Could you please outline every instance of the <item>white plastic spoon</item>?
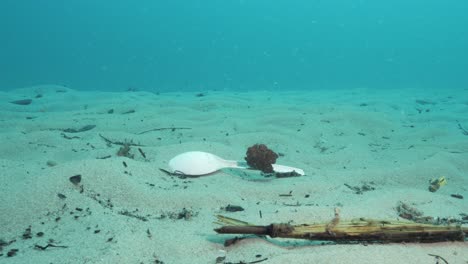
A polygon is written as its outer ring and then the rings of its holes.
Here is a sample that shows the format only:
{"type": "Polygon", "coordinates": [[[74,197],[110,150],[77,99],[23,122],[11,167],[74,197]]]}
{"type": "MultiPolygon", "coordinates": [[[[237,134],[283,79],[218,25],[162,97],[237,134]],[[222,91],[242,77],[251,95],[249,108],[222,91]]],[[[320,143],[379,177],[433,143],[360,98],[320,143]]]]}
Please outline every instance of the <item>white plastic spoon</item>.
{"type": "MultiPolygon", "coordinates": [[[[169,166],[172,170],[173,173],[181,173],[185,175],[194,176],[209,174],[217,171],[224,168],[231,168],[246,169],[250,168],[245,164],[243,167],[242,162],[231,160],[225,160],[213,154],[205,152],[197,151],[190,151],[178,155],[173,158],[169,161],[169,166]]],[[[280,173],[290,173],[295,172],[301,175],[306,175],[302,169],[281,165],[276,164],[272,164],[274,171],[280,173]]]]}

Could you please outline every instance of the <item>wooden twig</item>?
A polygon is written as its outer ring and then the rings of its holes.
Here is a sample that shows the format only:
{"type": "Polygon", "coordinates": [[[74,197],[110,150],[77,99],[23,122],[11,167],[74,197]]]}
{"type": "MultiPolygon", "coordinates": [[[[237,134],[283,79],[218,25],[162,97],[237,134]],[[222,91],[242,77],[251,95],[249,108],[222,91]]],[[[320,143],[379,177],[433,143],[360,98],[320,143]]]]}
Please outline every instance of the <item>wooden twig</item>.
{"type": "Polygon", "coordinates": [[[187,175],[183,173],[178,171],[172,172],[169,171],[161,168],[159,168],[159,170],[170,176],[174,176],[179,178],[181,179],[192,178],[196,178],[201,177],[198,175],[187,175]]]}
{"type": "Polygon", "coordinates": [[[462,132],[463,134],[468,136],[468,130],[467,130],[461,126],[463,125],[459,124],[461,123],[457,121],[458,127],[462,132]]]}
{"type": "Polygon", "coordinates": [[[145,146],[143,145],[134,143],[131,141],[127,142],[129,141],[120,142],[122,141],[114,141],[107,138],[100,134],[98,135],[108,144],[112,144],[124,146],[145,146]]]}
{"type": "Polygon", "coordinates": [[[67,248],[67,246],[54,245],[54,244],[49,243],[45,246],[41,246],[37,244],[36,244],[34,248],[40,250],[45,250],[49,247],[63,248],[67,248]]]}
{"type": "Polygon", "coordinates": [[[247,262],[243,261],[239,262],[224,262],[224,264],[253,264],[263,262],[269,259],[267,258],[263,258],[263,259],[247,262]]]}
{"type": "Polygon", "coordinates": [[[280,197],[292,197],[292,191],[288,192],[290,193],[284,194],[279,194],[280,197]]]}
{"type": "Polygon", "coordinates": [[[447,260],[442,257],[438,255],[433,254],[429,254],[427,255],[432,256],[436,258],[437,259],[441,259],[441,260],[445,262],[443,263],[449,264],[447,260]]]}
{"type": "Polygon", "coordinates": [[[214,223],[221,225],[223,224],[227,224],[231,226],[246,226],[251,225],[250,223],[236,219],[220,215],[217,215],[217,217],[218,221],[214,223]]]}
{"type": "Polygon", "coordinates": [[[146,155],[141,148],[138,148],[139,153],[143,156],[142,157],[146,159],[146,155]]]}
{"type": "Polygon", "coordinates": [[[356,242],[360,241],[371,242],[423,242],[428,243],[432,242],[453,241],[464,241],[466,233],[468,235],[468,228],[459,226],[442,226],[402,221],[395,221],[373,220],[363,218],[351,221],[339,221],[339,212],[335,212],[335,217],[330,223],[293,225],[287,224],[272,224],[265,226],[249,225],[235,219],[218,216],[218,221],[222,223],[231,225],[215,229],[216,232],[222,234],[239,234],[267,235],[274,238],[275,237],[316,240],[326,240],[340,242],[356,242]]]}
{"type": "Polygon", "coordinates": [[[137,133],[137,135],[139,135],[154,131],[171,130],[172,132],[176,130],[187,130],[192,128],[182,127],[166,127],[164,128],[155,128],[141,132],[137,133]]]}
{"type": "Polygon", "coordinates": [[[268,258],[264,258],[259,260],[248,262],[246,263],[251,264],[263,262],[267,260],[268,260],[268,258]]]}
{"type": "Polygon", "coordinates": [[[95,128],[97,126],[95,125],[86,125],[82,127],[77,129],[74,128],[60,129],[61,131],[69,133],[78,133],[88,131],[95,128]]]}

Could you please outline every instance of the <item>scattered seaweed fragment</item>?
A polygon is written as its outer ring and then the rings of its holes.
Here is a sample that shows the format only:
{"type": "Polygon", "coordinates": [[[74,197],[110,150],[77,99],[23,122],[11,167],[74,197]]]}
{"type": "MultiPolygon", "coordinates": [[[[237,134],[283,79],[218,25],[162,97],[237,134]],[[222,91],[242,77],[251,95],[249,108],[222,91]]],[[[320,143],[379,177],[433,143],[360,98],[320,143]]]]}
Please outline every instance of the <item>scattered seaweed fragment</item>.
{"type": "Polygon", "coordinates": [[[57,162],[50,160],[49,159],[46,163],[47,166],[52,167],[53,167],[57,165],[57,162]]]}
{"type": "Polygon", "coordinates": [[[233,245],[242,240],[246,238],[247,237],[239,237],[238,236],[234,237],[235,238],[225,240],[224,245],[226,247],[232,246],[233,245]]]}
{"type": "Polygon", "coordinates": [[[170,219],[178,220],[182,219],[186,220],[190,220],[192,217],[198,215],[198,212],[194,212],[193,210],[184,208],[183,209],[177,212],[170,212],[168,215],[170,219]]]}
{"type": "Polygon", "coordinates": [[[399,216],[405,219],[415,221],[422,218],[423,217],[423,213],[417,209],[405,203],[400,201],[397,205],[396,210],[397,211],[399,216]]]}
{"type": "Polygon", "coordinates": [[[289,191],[289,193],[279,194],[280,197],[292,197],[293,195],[292,196],[292,191],[289,191]]]}
{"type": "Polygon", "coordinates": [[[67,133],[78,133],[88,131],[95,128],[97,126],[95,125],[86,125],[82,127],[77,129],[72,128],[62,129],[60,130],[67,133]]]}
{"type": "Polygon", "coordinates": [[[111,155],[108,155],[104,156],[96,157],[96,159],[108,159],[112,157],[111,155]]]}
{"type": "Polygon", "coordinates": [[[263,262],[268,260],[268,258],[263,258],[263,259],[252,261],[247,261],[231,262],[224,262],[224,264],[254,264],[263,262]]]}
{"type": "Polygon", "coordinates": [[[124,114],[131,114],[137,112],[133,109],[131,109],[129,110],[121,113],[124,114]]]}
{"type": "Polygon", "coordinates": [[[117,145],[121,145],[121,146],[125,145],[134,146],[138,146],[142,147],[144,145],[138,144],[133,142],[133,140],[117,141],[111,140],[105,137],[100,134],[98,135],[105,141],[108,146],[111,146],[112,144],[117,145]]]}
{"type": "Polygon", "coordinates": [[[19,100],[11,101],[10,103],[18,105],[28,105],[32,103],[32,99],[23,99],[19,100]]]}
{"type": "Polygon", "coordinates": [[[3,249],[3,247],[8,245],[8,243],[2,239],[0,239],[0,253],[3,249]]]}
{"type": "Polygon", "coordinates": [[[32,231],[31,226],[28,226],[24,232],[23,231],[22,237],[24,240],[29,239],[33,238],[32,237],[32,231]]]}
{"type": "Polygon", "coordinates": [[[12,257],[16,255],[16,253],[20,250],[16,249],[12,249],[7,252],[7,257],[12,257]]]}
{"type": "Polygon", "coordinates": [[[159,219],[164,219],[168,218],[174,220],[180,220],[182,219],[187,220],[191,220],[193,217],[198,215],[198,212],[185,208],[183,208],[179,211],[172,211],[162,212],[159,217],[156,218],[159,219]]]}
{"type": "Polygon", "coordinates": [[[101,197],[100,193],[97,193],[93,191],[88,191],[87,194],[88,197],[94,200],[103,207],[112,210],[114,206],[111,200],[112,199],[107,198],[107,199],[101,197]]]}
{"type": "Polygon", "coordinates": [[[222,208],[224,210],[228,212],[233,212],[244,211],[244,208],[242,207],[241,206],[228,204],[227,206],[222,208]]]}
{"type": "Polygon", "coordinates": [[[130,153],[131,149],[130,145],[129,143],[125,143],[125,144],[121,146],[117,152],[117,156],[121,156],[126,157],[132,159],[134,159],[134,154],[130,153]]]}
{"type": "MultiPolygon", "coordinates": [[[[15,241],[16,243],[16,239],[12,240],[8,242],[2,239],[0,239],[0,252],[2,252],[4,247],[8,246],[14,243],[15,241]]],[[[1,257],[1,253],[0,255],[1,257]]]]}
{"type": "Polygon", "coordinates": [[[417,223],[437,225],[443,225],[458,224],[456,225],[466,224],[467,221],[465,221],[462,213],[460,218],[448,217],[442,217],[424,216],[423,212],[405,203],[400,201],[397,205],[396,210],[400,217],[417,223]]]}
{"type": "Polygon", "coordinates": [[[356,193],[354,194],[362,194],[365,192],[375,190],[375,187],[371,186],[375,183],[371,182],[368,183],[364,182],[361,186],[352,186],[350,185],[345,183],[344,185],[350,189],[356,193]]]}
{"type": "Polygon", "coordinates": [[[61,248],[67,248],[67,246],[56,245],[51,243],[46,244],[48,245],[42,246],[41,246],[37,244],[35,244],[34,249],[41,250],[45,250],[50,247],[61,248]]]}
{"type": "Polygon", "coordinates": [[[69,136],[64,133],[61,133],[61,136],[64,138],[69,140],[74,139],[80,139],[80,137],[76,136],[69,136]]]}
{"type": "Polygon", "coordinates": [[[224,255],[225,256],[220,256],[215,259],[215,263],[218,264],[225,263],[226,256],[224,255]]]}
{"type": "Polygon", "coordinates": [[[154,258],[152,262],[152,263],[157,264],[165,264],[165,262],[159,259],[159,257],[154,254],[153,253],[153,258],[154,258]]]}
{"type": "Polygon", "coordinates": [[[462,131],[463,135],[464,135],[468,136],[468,130],[463,127],[460,123],[460,122],[457,121],[458,128],[462,131]]]}
{"type": "Polygon", "coordinates": [[[80,174],[76,174],[78,175],[71,176],[69,179],[71,183],[75,185],[79,185],[81,181],[81,176],[80,174]]]}
{"type": "Polygon", "coordinates": [[[290,171],[292,172],[275,172],[274,175],[276,178],[285,178],[294,177],[298,177],[302,176],[302,175],[295,171],[290,171]]]}
{"type": "Polygon", "coordinates": [[[454,198],[460,199],[464,199],[464,197],[460,194],[451,194],[450,196],[454,198]]]}
{"type": "Polygon", "coordinates": [[[420,105],[434,105],[437,103],[432,101],[426,100],[418,99],[414,101],[416,102],[416,103],[420,105]]]}
{"type": "Polygon", "coordinates": [[[201,176],[193,175],[187,175],[183,173],[178,171],[172,172],[169,171],[161,168],[158,169],[163,172],[167,175],[176,177],[180,179],[195,178],[199,177],[201,176]]]}
{"type": "Polygon", "coordinates": [[[163,128],[155,128],[148,130],[137,133],[137,135],[145,134],[146,133],[155,131],[170,130],[172,131],[170,132],[174,132],[176,130],[189,130],[193,128],[183,127],[165,127],[163,128]]]}
{"type": "Polygon", "coordinates": [[[137,209],[133,211],[124,210],[119,212],[117,212],[121,215],[122,215],[137,219],[144,222],[148,221],[148,216],[150,215],[144,216],[138,214],[138,209],[137,209]]]}
{"type": "Polygon", "coordinates": [[[138,148],[139,153],[141,154],[144,159],[146,159],[146,153],[140,148],[138,148]]]}

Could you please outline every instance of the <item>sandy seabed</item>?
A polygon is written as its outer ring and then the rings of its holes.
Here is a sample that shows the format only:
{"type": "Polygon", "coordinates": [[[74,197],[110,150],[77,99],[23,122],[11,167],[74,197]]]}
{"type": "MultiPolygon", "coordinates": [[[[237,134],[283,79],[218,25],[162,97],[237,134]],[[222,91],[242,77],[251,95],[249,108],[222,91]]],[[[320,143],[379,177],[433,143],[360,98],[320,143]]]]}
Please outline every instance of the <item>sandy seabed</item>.
{"type": "Polygon", "coordinates": [[[334,208],[340,208],[341,219],[368,218],[399,220],[397,205],[402,202],[418,209],[426,216],[461,219],[468,213],[468,89],[427,90],[423,89],[385,90],[356,89],[277,92],[273,91],[242,92],[210,91],[204,93],[84,92],[53,85],[45,85],[0,93],[0,217],[0,263],[212,263],[222,256],[225,263],[247,263],[266,259],[264,263],[444,263],[432,255],[442,256],[448,263],[468,263],[468,242],[385,244],[339,244],[287,239],[250,237],[226,248],[223,243],[235,235],[220,235],[214,232],[216,215],[220,214],[259,225],[283,222],[294,224],[328,222],[334,217],[334,208]],[[168,161],[177,154],[193,150],[207,151],[228,159],[243,160],[248,147],[256,143],[263,143],[280,154],[279,163],[304,169],[306,176],[290,178],[267,178],[258,173],[227,169],[203,177],[181,179],[164,173],[159,168],[168,169],[168,161]],[[429,181],[444,176],[448,183],[435,192],[428,191],[429,181]],[[119,156],[120,143],[130,143],[130,151],[124,156],[119,156]],[[225,212],[228,205],[242,206],[243,211],[225,212]],[[73,184],[69,178],[81,174],[81,183],[73,184]],[[28,105],[10,103],[22,99],[32,99],[28,105]],[[363,186],[371,187],[361,192],[354,190],[363,186]],[[454,198],[452,194],[462,195],[464,199],[454,198]]]}

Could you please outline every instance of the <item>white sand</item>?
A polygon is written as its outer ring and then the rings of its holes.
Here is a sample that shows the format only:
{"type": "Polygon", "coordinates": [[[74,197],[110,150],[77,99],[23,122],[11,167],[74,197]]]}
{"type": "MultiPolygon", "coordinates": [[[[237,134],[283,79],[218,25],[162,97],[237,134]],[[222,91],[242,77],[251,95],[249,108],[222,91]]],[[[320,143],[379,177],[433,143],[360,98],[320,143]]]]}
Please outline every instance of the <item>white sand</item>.
{"type": "Polygon", "coordinates": [[[216,213],[261,225],[293,220],[293,224],[331,221],[334,207],[341,207],[341,219],[350,219],[362,217],[392,220],[399,219],[395,207],[400,200],[412,205],[431,216],[460,218],[460,213],[468,213],[468,138],[458,126],[468,129],[468,90],[393,90],[381,91],[361,89],[351,90],[299,92],[208,92],[201,98],[192,93],[173,93],[155,94],[144,92],[107,93],[101,92],[80,92],[57,86],[48,85],[0,93],[0,183],[0,239],[14,242],[2,249],[0,263],[70,263],[153,263],[157,259],[165,263],[215,263],[216,257],[226,254],[226,262],[246,262],[269,258],[264,263],[436,263],[436,259],[428,254],[440,255],[450,263],[468,263],[468,242],[450,242],[430,244],[342,245],[324,245],[297,240],[249,238],[225,249],[222,242],[233,235],[218,235],[213,230],[216,213]],[[303,177],[265,180],[256,180],[237,171],[227,170],[196,179],[180,179],[165,175],[158,168],[167,168],[168,160],[179,153],[192,150],[208,151],[225,158],[242,160],[248,147],[256,143],[262,143],[285,155],[276,162],[304,169],[308,175],[303,177]],[[131,140],[142,145],[147,160],[133,146],[134,159],[116,156],[119,146],[106,144],[100,135],[115,141],[131,140]],[[197,213],[188,220],[158,219],[163,215],[180,212],[184,207],[197,213]],[[361,185],[372,181],[377,189],[357,195],[343,184],[361,185]],[[449,183],[434,193],[428,192],[428,180],[445,176],[449,183]],[[80,128],[86,125],[97,125],[94,129],[79,133],[64,133],[59,129],[80,128]],[[69,176],[82,174],[83,193],[69,181],[69,176]],[[242,206],[246,211],[229,213],[219,209],[230,204],[242,206]],[[164,130],[138,134],[149,129],[187,126],[188,130],[164,130]],[[54,244],[67,247],[35,250],[34,245],[46,246],[50,238],[54,244]],[[34,103],[24,106],[8,102],[31,97],[34,103]],[[22,235],[30,225],[34,238],[22,240],[22,235]],[[146,217],[147,221],[120,214],[124,211],[146,217]],[[8,259],[6,253],[14,247],[20,251],[8,259]],[[463,195],[463,200],[450,197],[455,193],[463,195]],[[419,104],[415,100],[425,100],[431,104],[419,104]],[[278,196],[292,191],[292,197],[278,196]],[[47,166],[48,161],[56,162],[56,166],[47,166]],[[65,195],[66,199],[59,199],[58,193],[65,195]],[[35,235],[39,232],[45,232],[41,238],[35,235]]]}

